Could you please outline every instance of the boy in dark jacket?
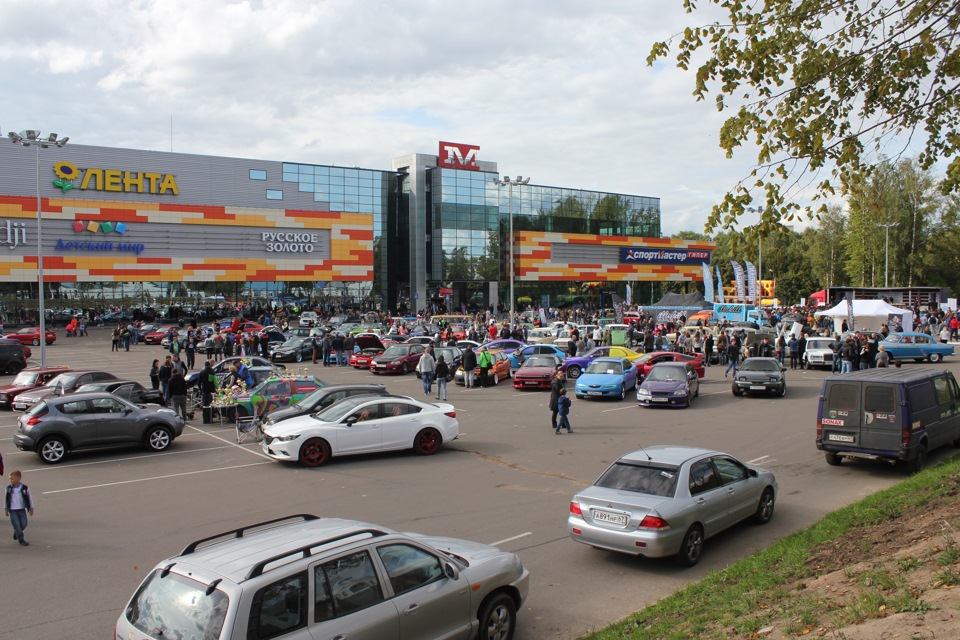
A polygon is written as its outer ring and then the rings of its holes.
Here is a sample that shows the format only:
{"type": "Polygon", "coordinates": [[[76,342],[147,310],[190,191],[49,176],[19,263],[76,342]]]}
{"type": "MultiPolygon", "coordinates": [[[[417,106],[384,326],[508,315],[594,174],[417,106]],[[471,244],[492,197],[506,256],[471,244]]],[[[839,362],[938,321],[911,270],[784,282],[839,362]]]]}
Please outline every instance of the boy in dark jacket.
{"type": "Polygon", "coordinates": [[[28,522],[27,515],[34,516],[34,506],[32,497],[27,486],[21,483],[22,473],[18,470],[13,470],[9,476],[10,484],[6,489],[4,507],[5,515],[9,517],[14,530],[14,537],[21,546],[29,546],[29,543],[25,541],[23,531],[27,526],[28,522]]]}
{"type": "Polygon", "coordinates": [[[569,421],[569,413],[571,405],[571,400],[566,396],[567,391],[566,388],[560,388],[559,395],[557,402],[559,421],[555,433],[556,435],[560,433],[561,428],[565,428],[568,434],[573,432],[569,421]]]}

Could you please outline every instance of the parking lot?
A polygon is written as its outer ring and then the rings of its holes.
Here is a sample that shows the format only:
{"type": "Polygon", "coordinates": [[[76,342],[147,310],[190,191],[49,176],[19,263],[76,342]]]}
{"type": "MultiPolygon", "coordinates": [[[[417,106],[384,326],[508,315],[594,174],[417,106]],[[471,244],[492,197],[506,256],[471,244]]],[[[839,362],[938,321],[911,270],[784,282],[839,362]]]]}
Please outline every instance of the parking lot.
{"type": "MultiPolygon", "coordinates": [[[[574,400],[570,418],[576,433],[556,436],[549,427],[548,392],[516,391],[505,381],[497,388],[469,390],[450,384],[448,400],[456,406],[462,437],[428,458],[405,453],[336,459],[326,467],[311,469],[270,461],[254,443],[237,445],[232,425],[202,426],[199,413],[167,452],[152,455],[138,448],[75,453],[59,466],[44,466],[35,454],[18,452],[11,443],[17,414],[0,412],[0,444],[7,470],[21,468],[38,504],[26,535],[32,546],[0,545],[2,611],[0,615],[0,639],[106,638],[127,599],[151,567],[195,539],[251,523],[295,513],[354,518],[401,530],[460,537],[496,545],[519,554],[531,573],[531,595],[519,614],[518,638],[572,638],[636,610],[699,577],[818,519],[825,513],[904,478],[903,471],[865,463],[828,467],[814,445],[816,401],[825,371],[789,371],[786,398],[732,397],[721,368],[708,368],[698,401],[689,409],[640,409],[630,394],[625,402],[574,400]],[[644,445],[670,443],[716,448],[775,472],[781,491],[772,523],[764,527],[741,525],[706,543],[701,564],[684,570],[669,560],[642,560],[592,549],[569,540],[564,527],[570,498],[620,455],[644,445]]],[[[96,328],[88,338],[59,339],[47,352],[48,364],[65,364],[77,369],[100,369],[147,384],[150,361],[165,354],[159,347],[136,345],[128,352],[111,353],[107,330],[96,328]]],[[[364,371],[308,364],[309,370],[328,383],[383,381],[392,392],[422,397],[421,383],[414,375],[378,377],[364,371]]]]}

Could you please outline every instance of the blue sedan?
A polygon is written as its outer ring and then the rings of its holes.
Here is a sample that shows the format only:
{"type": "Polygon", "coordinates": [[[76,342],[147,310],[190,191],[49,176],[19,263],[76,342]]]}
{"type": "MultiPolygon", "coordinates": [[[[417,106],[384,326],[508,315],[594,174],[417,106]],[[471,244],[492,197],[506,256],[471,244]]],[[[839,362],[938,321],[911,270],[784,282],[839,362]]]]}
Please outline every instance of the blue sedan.
{"type": "Polygon", "coordinates": [[[551,344],[535,344],[523,347],[512,352],[509,355],[512,370],[518,369],[526,359],[534,355],[542,355],[557,356],[562,363],[568,354],[565,351],[551,344]]]}
{"type": "Polygon", "coordinates": [[[952,345],[940,343],[927,334],[905,332],[903,333],[892,333],[879,343],[890,356],[891,360],[897,360],[914,359],[918,361],[928,360],[934,363],[940,362],[945,356],[954,354],[954,349],[952,345]]]}
{"type": "Polygon", "coordinates": [[[624,358],[608,357],[601,357],[593,360],[582,374],[576,379],[575,392],[577,398],[596,397],[616,397],[624,400],[627,389],[636,389],[638,381],[638,374],[637,369],[630,360],[624,358]]]}

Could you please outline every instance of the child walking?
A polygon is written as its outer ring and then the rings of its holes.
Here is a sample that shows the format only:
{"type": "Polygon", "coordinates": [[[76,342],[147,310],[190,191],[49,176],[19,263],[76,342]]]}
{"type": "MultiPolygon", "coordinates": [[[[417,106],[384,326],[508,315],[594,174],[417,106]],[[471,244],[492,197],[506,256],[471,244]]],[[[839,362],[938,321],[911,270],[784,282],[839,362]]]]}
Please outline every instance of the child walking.
{"type": "Polygon", "coordinates": [[[29,546],[29,543],[25,541],[23,531],[28,525],[27,512],[31,517],[34,513],[34,505],[28,487],[22,483],[22,472],[14,469],[9,475],[10,483],[6,489],[4,507],[5,514],[10,518],[14,531],[14,538],[22,546],[29,546]]]}
{"type": "Polygon", "coordinates": [[[571,405],[571,400],[566,396],[567,391],[565,387],[559,390],[559,396],[557,402],[559,421],[555,433],[559,435],[562,428],[566,429],[567,433],[573,433],[569,420],[569,413],[571,405]]]}

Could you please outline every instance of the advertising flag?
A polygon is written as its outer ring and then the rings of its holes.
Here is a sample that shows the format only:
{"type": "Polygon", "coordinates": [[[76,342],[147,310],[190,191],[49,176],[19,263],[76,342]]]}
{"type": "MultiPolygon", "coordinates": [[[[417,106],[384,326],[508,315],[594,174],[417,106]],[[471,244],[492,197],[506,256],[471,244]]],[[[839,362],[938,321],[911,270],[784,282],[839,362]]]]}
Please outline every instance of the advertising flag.
{"type": "Polygon", "coordinates": [[[724,301],[723,282],[719,270],[719,265],[716,263],[715,267],[717,286],[717,302],[723,305],[724,301]]]}
{"type": "Polygon", "coordinates": [[[847,327],[848,331],[855,331],[855,320],[853,306],[853,296],[852,292],[846,294],[847,310],[847,327]]]}
{"type": "Polygon", "coordinates": [[[714,301],[714,287],[712,275],[712,271],[710,269],[708,264],[705,261],[702,265],[704,286],[704,295],[706,302],[713,303],[714,301]]]}
{"type": "Polygon", "coordinates": [[[626,298],[626,305],[631,307],[632,303],[632,288],[629,282],[626,286],[626,290],[625,294],[626,298]]]}
{"type": "Polygon", "coordinates": [[[748,299],[751,303],[757,300],[757,272],[755,267],[750,261],[745,261],[747,277],[748,299]]]}
{"type": "Polygon", "coordinates": [[[734,271],[737,295],[737,301],[741,303],[745,302],[746,293],[745,288],[745,273],[742,265],[735,261],[731,260],[731,264],[734,271]]]}

